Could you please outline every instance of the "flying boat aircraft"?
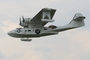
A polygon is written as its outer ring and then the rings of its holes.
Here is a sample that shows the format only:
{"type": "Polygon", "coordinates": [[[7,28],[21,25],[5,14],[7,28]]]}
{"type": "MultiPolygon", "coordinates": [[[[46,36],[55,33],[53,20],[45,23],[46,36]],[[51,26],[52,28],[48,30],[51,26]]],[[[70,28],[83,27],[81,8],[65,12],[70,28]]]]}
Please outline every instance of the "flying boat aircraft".
{"type": "Polygon", "coordinates": [[[52,35],[58,34],[60,32],[72,29],[84,26],[85,25],[84,22],[85,17],[80,13],[76,13],[71,22],[68,24],[64,26],[59,26],[51,25],[47,27],[45,25],[50,22],[54,22],[54,20],[52,19],[56,11],[56,9],[47,8],[43,8],[42,10],[31,19],[29,18],[24,18],[22,15],[22,20],[20,17],[20,23],[18,24],[24,28],[17,28],[14,30],[8,32],[8,35],[12,37],[19,38],[21,38],[21,41],[29,41],[33,40],[28,38],[31,38],[40,37],[52,35]]]}

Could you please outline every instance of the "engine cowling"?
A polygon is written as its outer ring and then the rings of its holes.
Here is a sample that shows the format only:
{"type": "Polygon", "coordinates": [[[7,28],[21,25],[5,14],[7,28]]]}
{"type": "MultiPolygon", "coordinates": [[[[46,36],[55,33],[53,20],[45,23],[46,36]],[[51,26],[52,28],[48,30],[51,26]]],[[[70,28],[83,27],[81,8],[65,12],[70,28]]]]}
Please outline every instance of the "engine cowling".
{"type": "Polygon", "coordinates": [[[31,19],[29,18],[25,18],[24,21],[24,23],[30,23],[31,21],[31,19]]]}
{"type": "Polygon", "coordinates": [[[22,22],[20,17],[20,24],[18,24],[24,27],[28,27],[28,24],[30,24],[31,20],[30,18],[26,18],[22,17],[22,22]]]}
{"type": "Polygon", "coordinates": [[[28,26],[28,23],[21,22],[21,24],[19,25],[24,26],[28,26]]]}

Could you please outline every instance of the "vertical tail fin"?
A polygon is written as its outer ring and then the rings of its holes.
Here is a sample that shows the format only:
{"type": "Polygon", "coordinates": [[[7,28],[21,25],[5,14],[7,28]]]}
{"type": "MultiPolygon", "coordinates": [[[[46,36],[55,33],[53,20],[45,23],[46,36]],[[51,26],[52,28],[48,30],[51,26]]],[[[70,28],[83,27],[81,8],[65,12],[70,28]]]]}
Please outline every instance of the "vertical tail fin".
{"type": "Polygon", "coordinates": [[[73,19],[69,24],[73,26],[74,27],[80,27],[85,25],[84,22],[85,17],[80,13],[76,13],[74,17],[73,18],[73,19]]]}

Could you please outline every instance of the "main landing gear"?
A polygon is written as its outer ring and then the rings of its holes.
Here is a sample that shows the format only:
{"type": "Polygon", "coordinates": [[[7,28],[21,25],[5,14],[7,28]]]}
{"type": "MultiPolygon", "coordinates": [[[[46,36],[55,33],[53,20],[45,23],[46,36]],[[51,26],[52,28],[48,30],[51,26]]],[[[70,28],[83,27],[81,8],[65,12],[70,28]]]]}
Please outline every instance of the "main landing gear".
{"type": "Polygon", "coordinates": [[[21,38],[21,41],[24,41],[29,42],[33,40],[28,38],[27,39],[21,38]]]}
{"type": "Polygon", "coordinates": [[[36,34],[40,34],[40,30],[38,29],[36,29],[35,32],[36,34]]]}

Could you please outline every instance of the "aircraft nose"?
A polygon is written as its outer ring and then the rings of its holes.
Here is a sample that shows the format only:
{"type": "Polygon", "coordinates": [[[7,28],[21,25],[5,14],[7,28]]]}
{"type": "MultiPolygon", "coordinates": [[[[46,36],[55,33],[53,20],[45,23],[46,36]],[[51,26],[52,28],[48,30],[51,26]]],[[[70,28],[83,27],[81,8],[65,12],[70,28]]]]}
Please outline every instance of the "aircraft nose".
{"type": "Polygon", "coordinates": [[[12,33],[12,31],[9,31],[9,32],[7,33],[10,37],[12,33]]]}
{"type": "Polygon", "coordinates": [[[10,32],[6,33],[9,35],[10,35],[10,32]]]}

